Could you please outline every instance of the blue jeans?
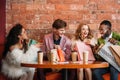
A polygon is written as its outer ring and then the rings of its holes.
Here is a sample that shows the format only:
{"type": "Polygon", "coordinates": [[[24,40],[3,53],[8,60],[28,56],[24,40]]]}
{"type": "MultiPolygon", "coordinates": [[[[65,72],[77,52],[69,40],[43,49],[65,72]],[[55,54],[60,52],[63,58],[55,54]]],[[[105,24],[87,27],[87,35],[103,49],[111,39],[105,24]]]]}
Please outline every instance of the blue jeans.
{"type": "Polygon", "coordinates": [[[119,71],[114,68],[114,67],[110,65],[108,68],[101,68],[93,69],[93,73],[92,71],[93,75],[93,79],[98,80],[104,80],[102,76],[104,74],[110,72],[110,80],[118,80],[118,77],[119,71]]]}

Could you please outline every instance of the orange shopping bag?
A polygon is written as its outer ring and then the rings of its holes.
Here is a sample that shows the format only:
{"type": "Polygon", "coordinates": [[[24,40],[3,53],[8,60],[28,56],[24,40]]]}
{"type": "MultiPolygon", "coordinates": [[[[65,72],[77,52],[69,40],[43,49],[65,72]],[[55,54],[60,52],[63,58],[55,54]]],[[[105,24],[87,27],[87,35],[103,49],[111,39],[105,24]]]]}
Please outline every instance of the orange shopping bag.
{"type": "Polygon", "coordinates": [[[65,61],[65,58],[63,53],[61,49],[59,47],[57,50],[59,58],[60,63],[61,62],[65,61]]]}

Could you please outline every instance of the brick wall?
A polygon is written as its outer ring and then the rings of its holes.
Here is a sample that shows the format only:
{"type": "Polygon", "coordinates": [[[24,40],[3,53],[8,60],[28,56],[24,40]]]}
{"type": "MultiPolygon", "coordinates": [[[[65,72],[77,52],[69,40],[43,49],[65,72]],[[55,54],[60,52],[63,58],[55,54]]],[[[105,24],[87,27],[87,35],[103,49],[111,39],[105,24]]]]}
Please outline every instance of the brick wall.
{"type": "Polygon", "coordinates": [[[59,18],[65,20],[68,24],[67,34],[75,33],[74,32],[80,22],[87,22],[93,30],[97,30],[98,27],[100,22],[104,19],[107,19],[111,21],[113,25],[113,30],[119,32],[120,30],[120,26],[119,28],[120,22],[120,0],[6,0],[6,16],[7,20],[6,25],[6,32],[10,31],[9,30],[14,24],[19,23],[23,24],[26,27],[29,34],[31,38],[34,38],[38,40],[42,39],[44,34],[51,32],[51,25],[55,19],[59,18]]]}

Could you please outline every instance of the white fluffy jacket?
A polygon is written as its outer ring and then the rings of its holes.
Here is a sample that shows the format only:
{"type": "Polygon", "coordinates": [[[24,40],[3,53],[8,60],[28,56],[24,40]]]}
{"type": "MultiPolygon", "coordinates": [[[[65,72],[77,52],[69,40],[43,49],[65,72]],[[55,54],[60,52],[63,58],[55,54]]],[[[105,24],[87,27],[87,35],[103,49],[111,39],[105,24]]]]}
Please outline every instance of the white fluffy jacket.
{"type": "Polygon", "coordinates": [[[9,77],[13,78],[17,78],[25,74],[26,74],[27,71],[32,70],[33,70],[33,68],[29,68],[21,67],[20,63],[21,65],[21,62],[31,61],[29,62],[34,61],[38,60],[37,59],[37,51],[41,50],[33,45],[31,45],[26,53],[22,52],[24,51],[17,48],[13,49],[10,53],[9,51],[5,59],[3,60],[2,61],[2,72],[9,77]]]}

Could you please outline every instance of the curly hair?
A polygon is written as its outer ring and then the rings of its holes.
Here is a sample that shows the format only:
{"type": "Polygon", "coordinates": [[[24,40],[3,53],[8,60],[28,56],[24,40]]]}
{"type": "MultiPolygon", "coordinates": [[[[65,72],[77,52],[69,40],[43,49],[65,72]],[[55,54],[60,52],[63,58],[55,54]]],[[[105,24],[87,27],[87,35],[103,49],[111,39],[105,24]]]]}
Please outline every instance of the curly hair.
{"type": "MultiPolygon", "coordinates": [[[[3,54],[3,59],[7,54],[9,50],[10,52],[10,47],[18,43],[19,41],[19,37],[17,36],[21,35],[23,27],[22,25],[18,23],[19,24],[14,25],[9,32],[6,38],[5,47],[3,54]]],[[[24,41],[23,44],[23,45],[27,45],[26,44],[24,41]]],[[[27,46],[23,46],[25,47],[27,46]]]]}
{"type": "Polygon", "coordinates": [[[92,34],[90,28],[87,24],[83,23],[81,23],[78,27],[75,33],[75,38],[76,40],[80,39],[82,42],[83,40],[81,36],[81,30],[84,25],[87,25],[89,30],[89,32],[87,38],[90,39],[94,36],[92,34]]]}

